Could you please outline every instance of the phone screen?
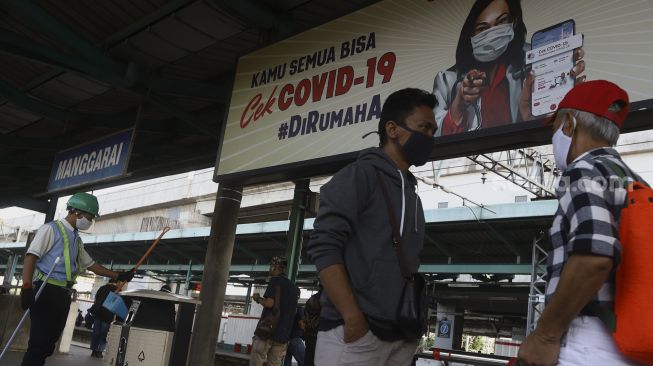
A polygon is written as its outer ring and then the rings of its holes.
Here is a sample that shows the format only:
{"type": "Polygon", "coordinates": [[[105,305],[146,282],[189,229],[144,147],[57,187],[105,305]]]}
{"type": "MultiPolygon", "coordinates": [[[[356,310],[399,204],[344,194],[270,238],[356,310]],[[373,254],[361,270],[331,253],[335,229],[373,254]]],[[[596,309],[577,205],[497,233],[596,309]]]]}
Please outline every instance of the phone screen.
{"type": "MultiPolygon", "coordinates": [[[[576,79],[569,74],[574,65],[573,58],[573,50],[536,62],[532,64],[535,80],[534,80],[531,109],[534,116],[538,116],[553,112],[557,109],[559,103],[574,85],[576,79]]],[[[575,28],[575,24],[573,20],[569,20],[534,33],[531,40],[531,50],[554,43],[574,35],[575,28]]]]}

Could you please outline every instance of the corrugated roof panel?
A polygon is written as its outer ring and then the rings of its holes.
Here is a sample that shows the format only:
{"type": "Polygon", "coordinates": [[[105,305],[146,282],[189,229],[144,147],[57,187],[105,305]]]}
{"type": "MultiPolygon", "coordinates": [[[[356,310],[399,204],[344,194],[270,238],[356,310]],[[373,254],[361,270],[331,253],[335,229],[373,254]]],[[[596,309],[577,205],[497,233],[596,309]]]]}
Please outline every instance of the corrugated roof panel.
{"type": "Polygon", "coordinates": [[[96,95],[101,94],[105,92],[111,88],[110,85],[105,84],[95,80],[82,77],[72,73],[65,73],[56,78],[61,82],[69,86],[85,92],[89,94],[96,95]]]}
{"type": "Polygon", "coordinates": [[[103,35],[112,32],[106,28],[110,28],[110,23],[105,20],[102,16],[92,15],[91,10],[93,6],[88,2],[76,2],[74,6],[66,5],[70,4],[59,1],[49,1],[43,0],[38,2],[38,5],[49,14],[63,23],[70,29],[75,32],[77,36],[87,40],[94,44],[100,43],[103,39],[103,35]]]}
{"type": "Polygon", "coordinates": [[[25,59],[5,54],[1,54],[2,63],[2,67],[0,67],[0,76],[18,88],[22,90],[33,80],[38,78],[53,69],[51,67],[29,61],[25,59]]]}
{"type": "Polygon", "coordinates": [[[210,37],[200,32],[171,16],[163,20],[152,26],[151,30],[161,38],[173,44],[179,48],[192,52],[195,52],[203,49],[209,46],[215,42],[215,38],[210,37]]]}
{"type": "Polygon", "coordinates": [[[3,11],[4,12],[0,12],[0,27],[17,34],[22,37],[26,38],[26,39],[35,41],[49,47],[54,47],[59,50],[62,50],[63,46],[62,44],[49,37],[49,35],[42,32],[40,28],[29,23],[22,19],[19,19],[3,11]]]}
{"type": "Polygon", "coordinates": [[[215,100],[209,99],[187,98],[176,98],[172,98],[168,100],[174,105],[186,111],[192,112],[200,110],[208,107],[215,104],[215,100]]]}
{"type": "Polygon", "coordinates": [[[181,59],[162,68],[162,73],[168,77],[199,79],[210,79],[222,73],[232,70],[235,64],[237,57],[242,54],[247,50],[255,48],[259,41],[258,32],[251,30],[218,42],[194,55],[181,59]]]}
{"type": "Polygon", "coordinates": [[[169,1],[165,0],[138,0],[134,1],[122,0],[78,1],[73,3],[57,0],[38,0],[38,5],[65,24],[77,34],[94,44],[99,45],[107,38],[123,29],[127,25],[132,23],[152,12],[156,11],[160,7],[169,1]]]}
{"type": "Polygon", "coordinates": [[[374,0],[356,0],[344,1],[322,0],[313,0],[304,3],[293,10],[293,18],[299,23],[313,27],[318,26],[326,22],[347,14],[375,2],[374,0]]]}
{"type": "Polygon", "coordinates": [[[32,113],[10,103],[7,103],[2,106],[3,113],[9,114],[17,118],[30,122],[34,122],[41,119],[42,117],[36,114],[32,113]]]}
{"type": "Polygon", "coordinates": [[[73,99],[68,95],[64,95],[61,91],[46,84],[43,84],[35,88],[30,91],[31,96],[62,108],[67,108],[71,107],[79,102],[80,100],[73,99]]]}
{"type": "Polygon", "coordinates": [[[84,113],[99,114],[116,114],[123,111],[137,106],[142,101],[142,96],[136,93],[124,90],[111,89],[104,93],[88,100],[81,102],[76,106],[76,110],[84,113]]]}
{"type": "Polygon", "coordinates": [[[114,57],[119,58],[127,62],[132,61],[147,68],[153,69],[157,69],[166,64],[164,61],[144,52],[136,47],[129,41],[125,41],[111,48],[110,52],[114,57]]]}
{"type": "Polygon", "coordinates": [[[162,69],[162,73],[168,77],[173,78],[191,79],[204,80],[213,78],[225,71],[233,69],[230,67],[226,67],[223,63],[197,56],[186,58],[178,63],[167,65],[162,69]]]}
{"type": "Polygon", "coordinates": [[[219,40],[230,37],[246,29],[245,25],[238,23],[229,17],[217,11],[212,7],[202,2],[197,2],[176,13],[176,15],[180,20],[202,32],[207,34],[219,40]]]}
{"type": "Polygon", "coordinates": [[[112,1],[97,1],[93,3],[96,5],[96,10],[102,12],[108,21],[112,23],[118,30],[125,28],[138,19],[138,17],[144,15],[139,11],[137,14],[125,11],[123,8],[117,5],[112,1]]]}
{"type": "Polygon", "coordinates": [[[146,54],[150,55],[166,62],[171,62],[179,59],[189,54],[189,52],[180,48],[169,42],[159,37],[148,29],[132,37],[130,37],[129,42],[146,54]]]}
{"type": "Polygon", "coordinates": [[[76,104],[84,100],[91,99],[94,95],[83,90],[71,86],[61,81],[57,78],[43,84],[37,88],[33,89],[31,93],[40,97],[45,100],[54,104],[68,107],[76,104]]]}
{"type": "Polygon", "coordinates": [[[143,112],[142,113],[142,118],[145,120],[160,120],[169,119],[173,116],[171,116],[166,112],[159,108],[144,108],[143,112]]]}
{"type": "Polygon", "coordinates": [[[40,119],[40,117],[27,114],[31,117],[36,117],[36,119],[26,119],[22,117],[26,114],[21,111],[17,113],[12,107],[7,104],[0,106],[0,133],[5,134],[32,123],[36,120],[40,119]]]}

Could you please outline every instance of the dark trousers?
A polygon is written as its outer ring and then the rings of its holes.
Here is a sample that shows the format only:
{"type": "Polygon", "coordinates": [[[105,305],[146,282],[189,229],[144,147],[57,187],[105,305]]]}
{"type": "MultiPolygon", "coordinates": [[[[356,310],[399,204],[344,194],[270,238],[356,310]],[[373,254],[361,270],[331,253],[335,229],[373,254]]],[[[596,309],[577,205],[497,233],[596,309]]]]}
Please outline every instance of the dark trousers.
{"type": "Polygon", "coordinates": [[[96,318],[93,325],[93,329],[91,343],[90,347],[92,351],[104,352],[106,348],[107,342],[107,335],[110,327],[110,323],[96,318]]]}
{"type": "Polygon", "coordinates": [[[300,337],[292,337],[289,341],[285,358],[284,362],[284,366],[292,366],[292,357],[296,360],[298,366],[304,366],[305,352],[305,347],[304,343],[300,337]]]}
{"type": "Polygon", "coordinates": [[[317,336],[312,336],[305,334],[305,349],[304,366],[314,366],[314,359],[316,346],[317,336]]]}
{"type": "MultiPolygon", "coordinates": [[[[27,352],[25,353],[21,366],[43,366],[47,357],[53,354],[57,342],[65,326],[68,315],[71,302],[71,294],[69,289],[49,284],[47,284],[36,303],[30,309],[31,326],[27,352]]],[[[35,293],[38,291],[39,285],[38,282],[35,287],[35,293]]]]}

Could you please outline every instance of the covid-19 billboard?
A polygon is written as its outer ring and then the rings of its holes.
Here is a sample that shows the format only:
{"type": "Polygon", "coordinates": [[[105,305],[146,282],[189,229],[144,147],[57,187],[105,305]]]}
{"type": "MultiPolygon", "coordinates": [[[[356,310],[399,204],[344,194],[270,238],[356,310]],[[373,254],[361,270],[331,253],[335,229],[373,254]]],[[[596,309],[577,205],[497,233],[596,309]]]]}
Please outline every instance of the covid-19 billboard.
{"type": "Polygon", "coordinates": [[[540,0],[385,0],[239,58],[228,113],[221,140],[216,172],[216,181],[238,180],[243,177],[283,177],[284,172],[292,171],[299,177],[302,168],[313,167],[312,172],[327,173],[330,168],[353,158],[358,150],[378,145],[377,135],[363,136],[376,130],[383,102],[391,92],[408,87],[417,87],[433,93],[439,101],[434,111],[438,127],[436,137],[479,135],[477,131],[504,131],[507,125],[517,144],[521,126],[529,126],[555,111],[560,100],[573,85],[587,80],[608,79],[628,91],[631,101],[653,100],[653,52],[653,1],[540,0]]]}

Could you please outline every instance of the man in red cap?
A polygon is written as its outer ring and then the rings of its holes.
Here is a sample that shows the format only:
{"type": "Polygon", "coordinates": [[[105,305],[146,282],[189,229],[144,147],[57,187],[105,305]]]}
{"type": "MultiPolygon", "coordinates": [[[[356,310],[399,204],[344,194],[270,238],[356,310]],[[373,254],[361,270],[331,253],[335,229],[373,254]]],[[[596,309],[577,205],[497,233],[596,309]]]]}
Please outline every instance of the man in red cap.
{"type": "Polygon", "coordinates": [[[579,84],[566,95],[553,118],[553,151],[557,167],[563,172],[557,191],[559,206],[550,230],[552,249],[549,253],[547,269],[548,277],[545,308],[535,330],[524,340],[519,352],[520,365],[634,365],[620,354],[609,332],[597,315],[597,306],[612,310],[614,298],[614,275],[621,256],[621,246],[618,235],[619,210],[625,205],[626,189],[623,180],[645,182],[628,167],[614,148],[619,136],[619,130],[629,112],[628,94],[616,85],[603,79],[579,84]]]}

